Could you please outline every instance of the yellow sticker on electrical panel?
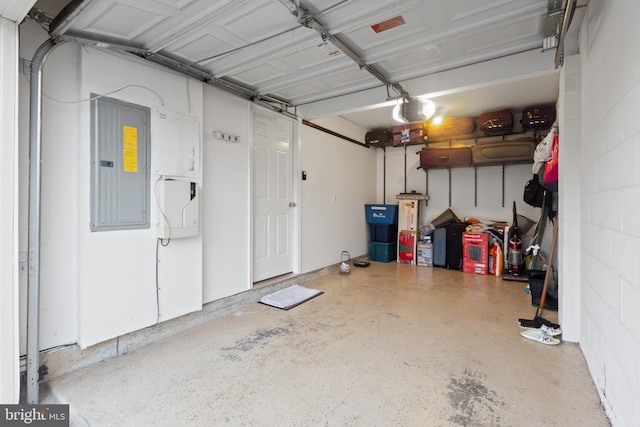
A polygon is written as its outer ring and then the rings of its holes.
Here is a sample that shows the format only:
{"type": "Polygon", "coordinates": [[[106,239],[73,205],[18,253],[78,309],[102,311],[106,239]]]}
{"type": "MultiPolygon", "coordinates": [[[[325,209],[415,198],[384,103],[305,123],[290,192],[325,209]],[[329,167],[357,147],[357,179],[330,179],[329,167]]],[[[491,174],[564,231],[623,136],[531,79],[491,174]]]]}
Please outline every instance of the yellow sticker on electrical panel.
{"type": "Polygon", "coordinates": [[[123,126],[123,149],[130,149],[137,150],[137,128],[127,126],[123,126]]]}
{"type": "Polygon", "coordinates": [[[138,172],[137,151],[137,128],[127,126],[123,126],[123,170],[126,172],[138,172]]]}
{"type": "Polygon", "coordinates": [[[138,172],[137,155],[137,150],[133,150],[123,149],[123,168],[125,172],[138,172]]]}

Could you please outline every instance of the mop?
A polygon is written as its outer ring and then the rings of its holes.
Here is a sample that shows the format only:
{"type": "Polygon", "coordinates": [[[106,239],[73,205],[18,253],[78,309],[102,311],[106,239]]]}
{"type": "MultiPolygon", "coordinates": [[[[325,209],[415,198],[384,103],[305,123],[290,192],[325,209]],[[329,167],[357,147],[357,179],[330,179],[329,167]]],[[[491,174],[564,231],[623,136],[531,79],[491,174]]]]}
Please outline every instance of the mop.
{"type": "Polygon", "coordinates": [[[557,221],[554,225],[553,236],[547,270],[546,270],[540,302],[533,319],[517,319],[521,327],[527,329],[537,329],[542,327],[543,325],[554,329],[559,329],[560,325],[553,323],[542,317],[542,314],[546,297],[550,277],[552,273],[552,267],[558,235],[558,226],[557,221]]]}

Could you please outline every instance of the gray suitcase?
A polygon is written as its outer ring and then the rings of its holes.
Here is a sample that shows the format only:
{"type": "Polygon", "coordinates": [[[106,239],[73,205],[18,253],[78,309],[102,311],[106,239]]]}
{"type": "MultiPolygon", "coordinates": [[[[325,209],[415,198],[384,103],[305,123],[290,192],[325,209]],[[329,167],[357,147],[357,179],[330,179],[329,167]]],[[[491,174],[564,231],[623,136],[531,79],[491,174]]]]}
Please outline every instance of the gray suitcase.
{"type": "Polygon", "coordinates": [[[533,157],[537,144],[534,138],[524,138],[515,140],[506,140],[490,142],[480,142],[472,148],[472,161],[473,165],[484,165],[482,166],[521,163],[533,163],[533,157]]]}
{"type": "Polygon", "coordinates": [[[446,267],[446,260],[447,250],[446,246],[447,240],[447,231],[446,227],[440,227],[433,230],[433,265],[437,267],[446,267]]]}

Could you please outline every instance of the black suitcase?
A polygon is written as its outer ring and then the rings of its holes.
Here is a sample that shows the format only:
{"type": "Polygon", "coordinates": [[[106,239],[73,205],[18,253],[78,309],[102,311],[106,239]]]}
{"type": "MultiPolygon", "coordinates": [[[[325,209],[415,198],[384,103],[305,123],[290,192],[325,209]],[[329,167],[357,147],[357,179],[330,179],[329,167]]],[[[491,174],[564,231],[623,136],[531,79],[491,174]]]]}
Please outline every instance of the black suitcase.
{"type": "Polygon", "coordinates": [[[525,132],[531,129],[544,128],[550,128],[555,120],[555,108],[552,106],[535,106],[526,108],[523,111],[521,119],[522,128],[525,132]]]}
{"type": "Polygon", "coordinates": [[[447,240],[446,237],[447,233],[445,227],[434,228],[433,235],[433,265],[437,267],[446,267],[446,244],[447,240]]]}
{"type": "Polygon", "coordinates": [[[393,145],[393,137],[391,129],[377,129],[369,131],[365,135],[365,144],[375,147],[384,147],[393,145]]]}
{"type": "Polygon", "coordinates": [[[516,140],[509,140],[490,142],[481,142],[475,145],[472,149],[472,160],[474,165],[481,165],[485,166],[494,165],[498,165],[508,163],[512,164],[519,163],[533,163],[533,158],[537,144],[536,140],[532,138],[524,138],[516,140]]]}
{"type": "Polygon", "coordinates": [[[462,270],[463,247],[462,242],[463,233],[468,225],[466,222],[452,222],[446,228],[446,267],[449,269],[462,270]]]}
{"type": "Polygon", "coordinates": [[[504,109],[502,110],[482,113],[479,118],[478,127],[481,132],[487,135],[502,134],[511,132],[513,129],[513,112],[509,109],[504,109]]]}

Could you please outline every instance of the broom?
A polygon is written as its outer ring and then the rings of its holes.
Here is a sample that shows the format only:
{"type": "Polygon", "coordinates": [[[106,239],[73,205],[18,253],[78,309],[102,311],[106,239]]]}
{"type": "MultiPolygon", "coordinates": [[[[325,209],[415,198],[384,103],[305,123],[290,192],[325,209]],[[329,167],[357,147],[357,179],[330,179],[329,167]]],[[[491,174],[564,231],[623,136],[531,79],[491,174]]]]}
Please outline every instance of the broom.
{"type": "Polygon", "coordinates": [[[546,270],[540,302],[533,319],[517,319],[522,328],[535,329],[539,328],[543,325],[556,329],[560,328],[560,325],[553,323],[542,317],[542,314],[548,288],[549,280],[551,274],[558,233],[557,219],[554,227],[552,243],[550,253],[547,270],[546,270]]]}

